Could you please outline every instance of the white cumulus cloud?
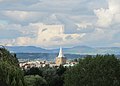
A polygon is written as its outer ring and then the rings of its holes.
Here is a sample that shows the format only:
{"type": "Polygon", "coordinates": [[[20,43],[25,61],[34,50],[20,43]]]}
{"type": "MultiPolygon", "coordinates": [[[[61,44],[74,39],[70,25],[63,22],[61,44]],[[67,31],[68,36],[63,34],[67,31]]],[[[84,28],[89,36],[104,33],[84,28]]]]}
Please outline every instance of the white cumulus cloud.
{"type": "Polygon", "coordinates": [[[16,45],[36,45],[44,47],[56,46],[65,45],[67,44],[68,47],[69,45],[73,44],[73,41],[77,43],[79,43],[79,40],[86,35],[85,33],[77,34],[65,34],[64,31],[64,26],[62,25],[48,25],[40,23],[34,23],[36,24],[31,24],[31,26],[34,26],[38,31],[35,33],[37,34],[36,37],[32,38],[33,37],[18,37],[15,42],[16,45]],[[68,36],[72,38],[70,40],[68,37],[68,36]]]}
{"type": "Polygon", "coordinates": [[[111,25],[116,23],[120,23],[120,16],[119,18],[120,12],[120,7],[119,3],[120,5],[120,0],[108,0],[108,8],[106,9],[107,8],[103,9],[105,8],[101,8],[93,11],[95,12],[95,13],[98,18],[98,22],[97,20],[98,25],[103,27],[107,27],[111,25]]]}

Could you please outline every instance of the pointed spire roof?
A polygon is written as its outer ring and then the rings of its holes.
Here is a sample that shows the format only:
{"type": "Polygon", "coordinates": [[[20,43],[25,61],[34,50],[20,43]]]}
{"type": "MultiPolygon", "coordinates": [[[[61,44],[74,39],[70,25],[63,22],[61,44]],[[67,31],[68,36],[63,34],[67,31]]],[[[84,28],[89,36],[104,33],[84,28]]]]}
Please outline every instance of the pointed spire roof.
{"type": "Polygon", "coordinates": [[[62,50],[62,47],[60,47],[60,49],[58,57],[65,57],[62,50]]]}

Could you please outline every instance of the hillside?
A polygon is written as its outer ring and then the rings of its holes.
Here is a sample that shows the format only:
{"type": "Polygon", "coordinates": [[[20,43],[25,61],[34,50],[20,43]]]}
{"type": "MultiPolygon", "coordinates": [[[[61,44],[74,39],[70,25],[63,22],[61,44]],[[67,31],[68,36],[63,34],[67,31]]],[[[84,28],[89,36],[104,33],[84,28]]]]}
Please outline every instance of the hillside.
{"type": "MultiPolygon", "coordinates": [[[[81,46],[74,46],[76,47],[68,48],[63,48],[64,53],[69,54],[84,54],[82,55],[89,54],[93,55],[96,54],[109,54],[107,53],[112,54],[118,54],[116,55],[120,54],[120,47],[95,47],[81,46]]],[[[32,46],[8,46],[6,47],[9,51],[17,53],[58,53],[59,51],[59,49],[53,49],[49,50],[38,47],[32,46]]]]}

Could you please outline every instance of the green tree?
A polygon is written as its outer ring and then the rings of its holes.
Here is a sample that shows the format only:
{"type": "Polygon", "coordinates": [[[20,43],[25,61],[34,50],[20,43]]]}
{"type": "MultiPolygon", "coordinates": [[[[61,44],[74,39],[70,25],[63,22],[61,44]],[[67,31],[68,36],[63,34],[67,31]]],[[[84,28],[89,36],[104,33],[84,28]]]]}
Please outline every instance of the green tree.
{"type": "Polygon", "coordinates": [[[57,74],[60,76],[62,76],[66,70],[66,67],[63,67],[61,64],[57,70],[57,74]]]}
{"type": "Polygon", "coordinates": [[[23,84],[22,80],[19,80],[18,85],[19,86],[23,86],[23,84]]]}
{"type": "Polygon", "coordinates": [[[33,76],[35,75],[28,75],[24,77],[25,79],[25,83],[26,81],[27,86],[47,86],[47,84],[46,80],[41,77],[42,76],[37,75],[33,76]]]}
{"type": "Polygon", "coordinates": [[[60,68],[56,68],[54,67],[52,68],[48,67],[50,68],[46,67],[41,69],[42,70],[42,74],[43,78],[47,81],[48,85],[49,86],[63,86],[64,81],[63,80],[63,76],[62,76],[65,70],[63,66],[60,66],[60,68]]]}
{"type": "Polygon", "coordinates": [[[11,86],[16,86],[16,81],[14,77],[11,83],[11,86]]]}
{"type": "Polygon", "coordinates": [[[43,77],[47,82],[49,86],[56,86],[56,82],[58,78],[58,75],[56,73],[56,69],[52,68],[47,68],[43,69],[42,77],[43,75],[43,77]]]}
{"type": "Polygon", "coordinates": [[[65,76],[65,81],[64,79],[65,83],[64,86],[120,86],[120,63],[119,59],[118,59],[113,55],[98,55],[94,57],[90,56],[88,56],[83,59],[80,59],[79,64],[73,67],[69,68],[66,72],[64,76],[65,76]]]}
{"type": "Polygon", "coordinates": [[[4,82],[0,80],[0,86],[10,86],[8,85],[4,82]]]}
{"type": "Polygon", "coordinates": [[[4,82],[9,86],[17,86],[21,86],[21,84],[19,85],[19,81],[22,81],[20,82],[25,86],[24,79],[24,75],[22,70],[20,69],[18,60],[17,59],[15,55],[13,55],[8,51],[4,48],[0,48],[0,79],[3,83],[4,82]]]}
{"type": "Polygon", "coordinates": [[[39,68],[35,67],[33,67],[28,70],[26,71],[25,69],[25,75],[37,75],[42,76],[42,72],[39,68]]]}

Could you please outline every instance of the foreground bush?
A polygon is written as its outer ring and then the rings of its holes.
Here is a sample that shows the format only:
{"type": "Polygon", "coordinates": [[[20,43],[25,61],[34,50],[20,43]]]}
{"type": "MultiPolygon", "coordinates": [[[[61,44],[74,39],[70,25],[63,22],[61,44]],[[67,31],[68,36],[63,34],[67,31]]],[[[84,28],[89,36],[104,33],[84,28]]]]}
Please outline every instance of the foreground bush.
{"type": "Polygon", "coordinates": [[[64,86],[120,86],[120,63],[119,59],[118,59],[113,55],[97,55],[96,57],[88,56],[86,58],[82,59],[80,59],[79,64],[67,70],[64,76],[65,76],[65,81],[64,79],[65,83],[64,86]]]}
{"type": "Polygon", "coordinates": [[[24,79],[24,75],[22,70],[20,69],[18,61],[15,54],[13,54],[13,55],[8,52],[10,51],[8,51],[4,48],[0,48],[0,80],[3,84],[3,82],[8,86],[25,86],[24,79]]]}
{"type": "Polygon", "coordinates": [[[37,75],[33,76],[35,75],[28,75],[24,77],[25,79],[26,85],[29,86],[47,86],[47,84],[46,80],[41,77],[42,76],[37,75]]]}

